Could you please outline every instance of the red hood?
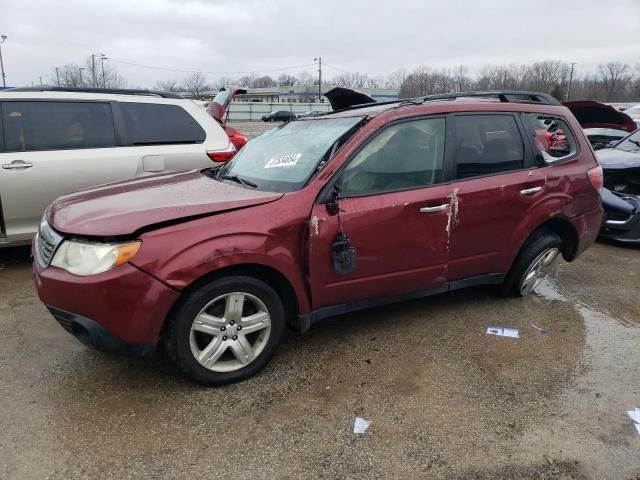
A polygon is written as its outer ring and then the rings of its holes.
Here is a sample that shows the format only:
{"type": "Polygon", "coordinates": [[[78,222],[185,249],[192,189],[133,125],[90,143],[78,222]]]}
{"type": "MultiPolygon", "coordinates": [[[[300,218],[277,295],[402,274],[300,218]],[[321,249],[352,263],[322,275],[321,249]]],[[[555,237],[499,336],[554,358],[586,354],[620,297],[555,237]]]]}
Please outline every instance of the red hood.
{"type": "Polygon", "coordinates": [[[250,190],[217,181],[197,171],[161,175],[99,186],[61,197],[54,202],[49,209],[48,221],[56,230],[66,233],[87,236],[112,237],[132,234],[139,230],[152,225],[179,220],[188,217],[198,216],[271,202],[281,198],[283,194],[250,190]]]}
{"type": "Polygon", "coordinates": [[[563,103],[573,114],[581,125],[583,129],[590,128],[606,128],[615,129],[633,132],[637,127],[633,119],[626,114],[609,105],[593,101],[572,101],[563,103]]]}

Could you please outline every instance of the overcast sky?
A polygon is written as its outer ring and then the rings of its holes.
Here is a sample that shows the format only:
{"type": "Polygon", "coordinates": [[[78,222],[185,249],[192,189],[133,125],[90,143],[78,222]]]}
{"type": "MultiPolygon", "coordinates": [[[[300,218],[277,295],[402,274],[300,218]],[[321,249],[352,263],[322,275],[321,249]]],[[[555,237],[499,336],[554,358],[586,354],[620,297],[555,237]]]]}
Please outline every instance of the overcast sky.
{"type": "Polygon", "coordinates": [[[64,0],[60,1],[0,0],[0,33],[9,36],[2,48],[8,85],[28,85],[51,74],[54,68],[69,63],[83,63],[88,53],[105,53],[130,85],[151,87],[158,79],[182,79],[188,73],[140,67],[134,64],[207,72],[210,79],[223,75],[237,77],[246,72],[276,76],[283,72],[295,74],[305,70],[314,72],[313,58],[321,54],[325,66],[324,75],[329,78],[342,71],[358,71],[372,75],[386,74],[398,69],[426,65],[438,68],[467,64],[472,74],[484,63],[526,63],[549,58],[577,63],[578,71],[593,70],[600,63],[618,59],[634,66],[640,64],[640,0],[566,0],[551,2],[523,0],[378,0],[363,1],[333,0],[314,1],[298,0],[125,0],[64,0]]]}

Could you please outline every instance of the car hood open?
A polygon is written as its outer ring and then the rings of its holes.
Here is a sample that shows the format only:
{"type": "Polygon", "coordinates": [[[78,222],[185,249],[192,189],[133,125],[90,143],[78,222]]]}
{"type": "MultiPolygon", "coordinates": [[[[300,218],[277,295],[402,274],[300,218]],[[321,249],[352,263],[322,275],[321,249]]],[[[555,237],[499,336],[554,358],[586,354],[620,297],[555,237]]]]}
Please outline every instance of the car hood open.
{"type": "Polygon", "coordinates": [[[349,88],[343,87],[334,87],[323,94],[329,101],[333,110],[339,110],[357,105],[372,103],[376,102],[372,97],[363,92],[349,88]]]}
{"type": "Polygon", "coordinates": [[[69,234],[93,237],[115,237],[126,236],[157,226],[169,224],[209,215],[271,202],[281,198],[283,194],[279,193],[256,191],[217,181],[199,171],[186,172],[161,175],[99,186],[61,197],[49,207],[47,220],[58,231],[69,234]]]}
{"type": "Polygon", "coordinates": [[[629,132],[633,132],[637,127],[633,119],[623,112],[616,109],[612,106],[593,101],[572,101],[563,103],[573,114],[581,125],[583,129],[592,128],[606,128],[622,130],[629,132]]]}

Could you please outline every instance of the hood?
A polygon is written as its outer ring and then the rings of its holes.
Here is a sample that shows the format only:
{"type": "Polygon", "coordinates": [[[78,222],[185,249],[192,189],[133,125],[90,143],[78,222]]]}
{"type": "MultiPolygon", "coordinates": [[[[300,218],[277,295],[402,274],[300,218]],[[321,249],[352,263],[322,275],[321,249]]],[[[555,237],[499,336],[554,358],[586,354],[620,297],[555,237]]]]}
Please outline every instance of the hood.
{"type": "Polygon", "coordinates": [[[235,86],[221,88],[219,92],[207,108],[207,112],[215,119],[222,123],[224,123],[223,119],[228,106],[236,94],[246,94],[248,89],[235,86]]]}
{"type": "Polygon", "coordinates": [[[345,87],[334,87],[323,94],[329,101],[333,110],[339,110],[351,107],[357,105],[372,103],[376,103],[376,101],[370,96],[363,92],[345,87]]]}
{"type": "Polygon", "coordinates": [[[593,101],[573,101],[563,103],[573,114],[581,125],[583,129],[590,128],[607,128],[623,130],[629,132],[633,132],[637,127],[633,119],[623,112],[616,109],[612,106],[593,101]]]}
{"type": "Polygon", "coordinates": [[[147,227],[168,222],[174,222],[196,217],[272,202],[282,197],[280,193],[254,191],[217,181],[199,171],[161,175],[95,187],[61,197],[50,206],[47,220],[57,230],[64,233],[95,237],[113,237],[129,235],[147,227]]]}
{"type": "Polygon", "coordinates": [[[624,150],[613,148],[605,148],[595,152],[598,162],[604,170],[617,169],[640,168],[640,152],[629,152],[624,150]]]}
{"type": "Polygon", "coordinates": [[[618,193],[615,193],[610,190],[606,188],[603,188],[601,194],[603,205],[607,210],[617,210],[623,212],[628,215],[634,214],[635,208],[632,204],[625,200],[625,196],[618,193]]]}

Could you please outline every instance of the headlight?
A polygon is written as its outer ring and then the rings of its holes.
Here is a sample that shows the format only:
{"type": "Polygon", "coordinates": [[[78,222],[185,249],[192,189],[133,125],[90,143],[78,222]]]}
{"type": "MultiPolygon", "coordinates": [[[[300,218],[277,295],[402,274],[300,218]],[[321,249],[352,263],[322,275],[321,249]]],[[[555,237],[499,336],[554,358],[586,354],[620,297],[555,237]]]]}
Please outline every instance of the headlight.
{"type": "Polygon", "coordinates": [[[116,266],[126,263],[138,250],[141,244],[140,241],[117,244],[105,244],[66,240],[59,247],[56,252],[50,265],[63,269],[75,275],[82,276],[93,275],[107,271],[116,266]]]}

